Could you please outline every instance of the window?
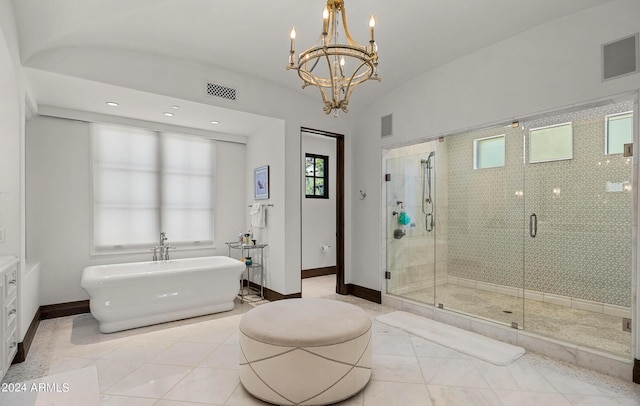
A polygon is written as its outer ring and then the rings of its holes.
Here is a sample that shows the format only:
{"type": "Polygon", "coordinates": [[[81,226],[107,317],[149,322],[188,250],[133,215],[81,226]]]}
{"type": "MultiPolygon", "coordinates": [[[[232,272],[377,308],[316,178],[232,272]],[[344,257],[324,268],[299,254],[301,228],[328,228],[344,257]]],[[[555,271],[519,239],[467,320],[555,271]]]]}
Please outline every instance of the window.
{"type": "Polygon", "coordinates": [[[529,132],[529,162],[532,163],[571,159],[573,158],[573,145],[572,122],[532,129],[529,132]]]}
{"type": "Polygon", "coordinates": [[[624,144],[631,143],[633,142],[633,113],[631,112],[622,113],[609,115],[605,117],[605,154],[623,154],[624,144]]]}
{"type": "Polygon", "coordinates": [[[327,156],[307,153],[305,156],[305,170],[306,192],[306,198],[329,198],[328,183],[328,161],[329,157],[327,156]]]}
{"type": "Polygon", "coordinates": [[[474,140],[474,169],[479,169],[499,167],[505,167],[505,134],[497,136],[474,140]]]}
{"type": "Polygon", "coordinates": [[[93,124],[93,248],[98,251],[132,248],[157,244],[160,232],[165,230],[171,244],[200,244],[213,242],[213,192],[215,145],[213,141],[197,137],[175,134],[161,133],[140,129],[98,124],[93,124]]]}

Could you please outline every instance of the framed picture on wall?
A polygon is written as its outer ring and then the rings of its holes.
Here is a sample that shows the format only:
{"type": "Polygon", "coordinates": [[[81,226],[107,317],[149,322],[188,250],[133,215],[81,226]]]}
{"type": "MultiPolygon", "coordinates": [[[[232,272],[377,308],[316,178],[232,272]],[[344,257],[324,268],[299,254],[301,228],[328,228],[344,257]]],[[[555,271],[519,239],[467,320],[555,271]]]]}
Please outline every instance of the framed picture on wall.
{"type": "Polygon", "coordinates": [[[267,165],[254,169],[254,199],[258,200],[269,199],[269,167],[270,166],[267,165]]]}

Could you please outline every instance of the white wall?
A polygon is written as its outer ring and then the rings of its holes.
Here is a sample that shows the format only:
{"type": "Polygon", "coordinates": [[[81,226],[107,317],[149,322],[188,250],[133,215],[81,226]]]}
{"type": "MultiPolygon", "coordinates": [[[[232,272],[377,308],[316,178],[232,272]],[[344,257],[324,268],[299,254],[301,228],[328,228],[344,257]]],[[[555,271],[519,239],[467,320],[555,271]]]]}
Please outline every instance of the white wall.
{"type": "Polygon", "coordinates": [[[22,340],[39,305],[37,295],[33,294],[38,288],[38,271],[37,267],[28,277],[25,256],[25,221],[24,152],[25,112],[27,103],[34,105],[28,84],[25,79],[20,60],[17,33],[11,0],[0,0],[0,73],[0,144],[0,227],[5,233],[5,242],[0,244],[0,255],[13,255],[19,258],[20,262],[18,278],[19,288],[18,299],[19,305],[18,337],[22,340]]]}
{"type": "MultiPolygon", "coordinates": [[[[37,258],[41,265],[41,280],[40,301],[42,305],[82,300],[89,297],[80,286],[81,272],[87,266],[101,264],[151,260],[151,253],[97,256],[90,256],[91,200],[90,124],[85,122],[46,117],[39,117],[30,121],[27,126],[27,249],[29,258],[37,258]]],[[[173,258],[192,256],[227,255],[228,251],[224,242],[235,239],[238,229],[238,222],[244,222],[245,180],[242,170],[245,166],[245,145],[220,141],[217,145],[217,163],[214,226],[216,249],[186,250],[177,249],[171,253],[173,258]]]]}
{"type": "Polygon", "coordinates": [[[302,266],[302,270],[336,266],[336,178],[337,174],[336,167],[336,142],[335,138],[302,132],[302,158],[303,162],[306,153],[325,155],[329,157],[329,199],[305,198],[304,185],[302,191],[302,266]],[[322,246],[330,246],[328,250],[322,252],[322,246]]]}
{"type": "Polygon", "coordinates": [[[284,159],[285,149],[284,122],[278,119],[271,126],[263,128],[257,133],[250,136],[247,146],[247,155],[245,172],[246,192],[245,204],[243,206],[245,223],[244,232],[251,229],[258,243],[268,245],[264,251],[265,257],[262,262],[265,268],[265,287],[284,294],[300,292],[300,289],[287,287],[287,278],[284,272],[286,255],[297,257],[297,252],[290,252],[286,246],[284,228],[287,215],[285,196],[286,183],[284,159]],[[265,165],[269,165],[269,199],[254,200],[254,169],[265,165]],[[272,206],[266,206],[266,228],[251,228],[250,206],[257,202],[272,206]]]}
{"type": "Polygon", "coordinates": [[[0,229],[5,230],[5,242],[0,244],[0,255],[10,255],[21,256],[21,193],[20,184],[21,162],[21,142],[22,132],[21,127],[24,120],[23,106],[24,100],[21,90],[21,81],[20,72],[14,64],[15,56],[10,48],[11,37],[5,37],[13,27],[5,27],[11,23],[6,20],[12,13],[10,6],[3,2],[1,11],[11,13],[2,19],[3,29],[0,33],[0,83],[0,160],[1,164],[0,171],[0,229]]]}

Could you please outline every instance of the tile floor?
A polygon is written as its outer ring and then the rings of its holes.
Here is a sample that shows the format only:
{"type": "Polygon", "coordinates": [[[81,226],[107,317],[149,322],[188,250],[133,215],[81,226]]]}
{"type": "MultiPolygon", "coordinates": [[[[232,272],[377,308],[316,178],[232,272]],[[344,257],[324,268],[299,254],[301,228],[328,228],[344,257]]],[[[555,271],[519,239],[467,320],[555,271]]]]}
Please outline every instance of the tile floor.
{"type": "MultiPolygon", "coordinates": [[[[238,336],[237,328],[241,317],[251,306],[238,303],[234,311],[111,334],[100,334],[97,329],[97,322],[88,314],[43,321],[27,361],[11,367],[3,382],[15,382],[96,366],[102,406],[124,405],[129,406],[264,405],[247,394],[239,382],[237,368],[238,336]]],[[[640,405],[640,386],[530,353],[507,367],[498,367],[456,352],[389,326],[374,321],[372,381],[361,392],[339,405],[404,405],[517,406],[540,405],[551,406],[640,405]]],[[[326,297],[359,305],[374,318],[393,309],[356,298],[334,295],[329,287],[326,297]]],[[[315,289],[308,287],[306,295],[322,295],[321,280],[304,280],[303,284],[318,284],[315,289]]]]}
{"type": "MultiPolygon", "coordinates": [[[[438,285],[435,294],[437,303],[443,303],[446,309],[458,311],[464,313],[502,322],[508,325],[515,321],[527,331],[568,342],[609,352],[629,358],[631,353],[631,332],[622,331],[622,318],[605,314],[582,310],[541,301],[526,299],[516,297],[453,284],[438,285]]],[[[434,289],[430,288],[405,294],[405,297],[425,303],[434,303],[434,289]]]]}
{"type": "Polygon", "coordinates": [[[302,279],[302,298],[316,298],[330,296],[335,294],[336,275],[324,275],[324,276],[302,279]]]}

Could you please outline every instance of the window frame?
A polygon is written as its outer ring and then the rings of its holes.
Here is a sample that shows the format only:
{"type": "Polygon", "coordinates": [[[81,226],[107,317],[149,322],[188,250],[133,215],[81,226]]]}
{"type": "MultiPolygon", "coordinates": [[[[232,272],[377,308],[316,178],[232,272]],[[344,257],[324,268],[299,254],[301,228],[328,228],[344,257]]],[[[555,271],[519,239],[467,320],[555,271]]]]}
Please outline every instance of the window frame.
{"type": "Polygon", "coordinates": [[[305,198],[324,199],[329,199],[329,156],[325,155],[310,153],[305,153],[305,164],[304,169],[305,189],[305,198]],[[316,179],[323,179],[324,185],[324,193],[321,195],[314,194],[312,195],[307,194],[306,189],[307,178],[314,178],[314,193],[316,189],[316,179]],[[321,177],[315,175],[316,159],[324,159],[324,175],[321,177]],[[307,175],[306,170],[306,161],[309,157],[314,159],[314,175],[312,176],[307,175]]]}
{"type": "Polygon", "coordinates": [[[605,125],[604,153],[606,155],[619,155],[624,154],[624,146],[622,152],[618,152],[610,153],[609,150],[609,118],[619,116],[630,114],[632,122],[632,136],[631,143],[633,143],[633,117],[634,111],[632,110],[618,113],[614,113],[605,115],[605,125]]]}
{"type": "Polygon", "coordinates": [[[473,141],[473,169],[476,170],[489,169],[498,168],[502,168],[506,166],[506,133],[497,135],[475,139],[473,141]],[[479,162],[478,155],[479,151],[478,146],[482,141],[493,139],[497,139],[498,138],[503,138],[503,164],[498,166],[478,167],[478,160],[479,162]]]}
{"type": "Polygon", "coordinates": [[[528,129],[528,133],[527,148],[528,150],[526,156],[529,164],[541,163],[550,162],[554,162],[568,160],[572,160],[574,157],[574,140],[573,121],[560,123],[528,129]],[[557,127],[568,126],[566,125],[570,126],[571,132],[571,156],[567,157],[539,160],[532,160],[531,157],[532,148],[531,147],[531,135],[533,131],[542,130],[557,127]]]}

